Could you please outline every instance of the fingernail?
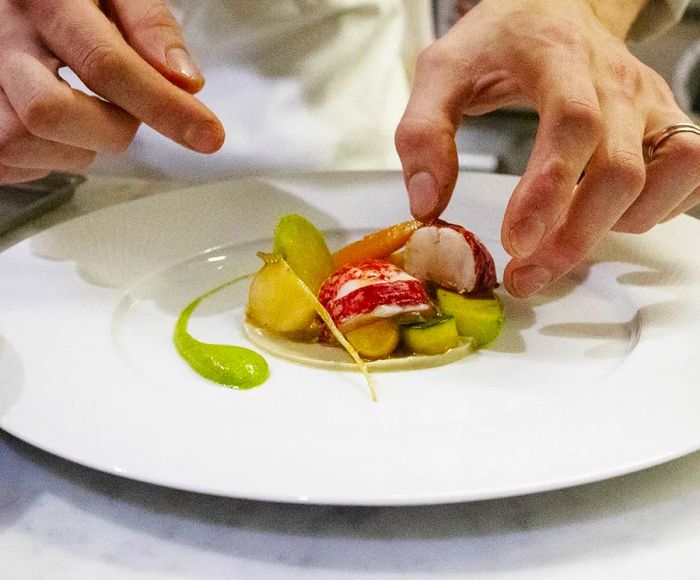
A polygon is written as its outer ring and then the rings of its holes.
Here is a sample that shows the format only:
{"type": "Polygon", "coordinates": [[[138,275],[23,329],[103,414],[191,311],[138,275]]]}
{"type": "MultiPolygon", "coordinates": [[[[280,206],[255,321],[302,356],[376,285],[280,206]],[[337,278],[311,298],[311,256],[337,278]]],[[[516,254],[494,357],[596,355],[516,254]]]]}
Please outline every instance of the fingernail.
{"type": "Polygon", "coordinates": [[[199,152],[206,153],[211,153],[219,149],[223,142],[223,136],[220,127],[213,123],[207,121],[195,124],[189,127],[185,133],[183,139],[186,144],[193,149],[199,152]]]}
{"type": "Polygon", "coordinates": [[[182,47],[173,47],[166,51],[166,62],[171,69],[190,79],[195,82],[201,82],[203,78],[202,74],[188,53],[182,47]]]}
{"type": "Polygon", "coordinates": [[[546,227],[542,219],[538,215],[533,215],[522,219],[513,225],[509,231],[508,240],[512,255],[519,258],[527,257],[535,251],[541,242],[544,236],[546,227]]]}
{"type": "Polygon", "coordinates": [[[540,266],[531,265],[521,267],[513,271],[511,275],[511,283],[516,295],[520,297],[526,297],[538,292],[550,284],[553,278],[550,271],[540,266]]]}
{"type": "Polygon", "coordinates": [[[409,179],[407,187],[411,212],[413,216],[420,220],[430,216],[435,209],[438,201],[437,194],[436,181],[430,173],[426,172],[420,172],[415,174],[409,179]]]}

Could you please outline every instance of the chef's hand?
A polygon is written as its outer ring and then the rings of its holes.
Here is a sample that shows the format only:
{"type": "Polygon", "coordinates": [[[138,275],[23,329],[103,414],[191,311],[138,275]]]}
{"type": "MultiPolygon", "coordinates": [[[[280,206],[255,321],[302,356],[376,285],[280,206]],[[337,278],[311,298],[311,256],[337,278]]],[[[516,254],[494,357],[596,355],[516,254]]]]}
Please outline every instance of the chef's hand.
{"type": "Polygon", "coordinates": [[[192,95],[203,86],[203,79],[186,52],[179,28],[165,2],[157,0],[111,0],[102,3],[105,13],[92,0],[0,0],[0,183],[20,182],[38,178],[53,170],[77,171],[89,165],[98,151],[123,151],[131,142],[141,121],[171,139],[199,152],[209,153],[221,148],[224,136],[223,129],[216,116],[192,95]],[[73,89],[58,77],[58,68],[68,65],[99,98],[73,89]]]}
{"type": "Polygon", "coordinates": [[[651,135],[672,124],[690,121],[677,105],[670,90],[660,76],[630,55],[622,40],[643,2],[638,0],[616,2],[589,0],[484,0],[471,10],[442,38],[420,54],[411,98],[396,134],[396,143],[403,165],[413,215],[424,222],[438,217],[448,203],[459,171],[454,137],[463,114],[476,115],[515,104],[534,107],[541,116],[538,131],[527,169],[513,193],[502,225],[502,243],[513,259],[506,268],[503,281],[513,295],[524,297],[540,290],[576,266],[608,230],[640,233],[700,203],[700,136],[681,132],[664,141],[651,161],[643,155],[651,135]]]}

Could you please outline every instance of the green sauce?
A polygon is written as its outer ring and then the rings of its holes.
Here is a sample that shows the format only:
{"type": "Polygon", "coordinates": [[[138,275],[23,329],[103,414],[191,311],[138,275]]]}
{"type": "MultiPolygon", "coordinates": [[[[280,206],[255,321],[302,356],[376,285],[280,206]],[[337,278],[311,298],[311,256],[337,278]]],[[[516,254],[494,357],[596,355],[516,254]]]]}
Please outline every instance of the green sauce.
{"type": "Polygon", "coordinates": [[[192,302],[182,311],[175,326],[174,343],[178,352],[187,363],[201,376],[219,384],[240,389],[250,389],[263,383],[269,377],[269,368],[265,359],[257,353],[247,348],[232,345],[204,343],[196,339],[189,334],[187,328],[190,317],[193,312],[202,301],[219,291],[245,278],[243,277],[224,284],[210,291],[192,302]]]}

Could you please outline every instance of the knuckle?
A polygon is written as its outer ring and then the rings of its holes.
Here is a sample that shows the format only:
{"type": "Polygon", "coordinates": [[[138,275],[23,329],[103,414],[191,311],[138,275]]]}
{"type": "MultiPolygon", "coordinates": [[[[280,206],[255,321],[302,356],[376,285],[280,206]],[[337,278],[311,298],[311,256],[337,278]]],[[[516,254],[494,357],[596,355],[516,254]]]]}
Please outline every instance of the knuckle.
{"type": "Polygon", "coordinates": [[[65,111],[65,99],[60,87],[53,89],[45,89],[37,92],[28,99],[18,113],[22,122],[28,131],[36,136],[47,137],[53,133],[56,127],[64,117],[65,111]]]}
{"type": "Polygon", "coordinates": [[[416,62],[416,76],[426,71],[431,71],[437,68],[442,67],[451,60],[451,52],[445,49],[441,43],[437,41],[421,51],[418,56],[416,62]]]}
{"type": "Polygon", "coordinates": [[[410,116],[412,117],[404,117],[399,124],[395,133],[395,144],[398,152],[401,156],[415,152],[424,149],[426,145],[435,141],[443,142],[448,140],[452,141],[454,138],[452,127],[445,123],[441,123],[427,118],[410,116]]]}
{"type": "Polygon", "coordinates": [[[79,60],[78,71],[76,71],[83,81],[92,89],[109,83],[111,84],[120,82],[124,74],[124,63],[122,57],[116,49],[108,44],[104,43],[98,43],[86,49],[79,60]]]}
{"type": "Polygon", "coordinates": [[[578,53],[584,49],[586,42],[585,38],[579,26],[572,22],[561,20],[557,20],[551,22],[543,28],[543,34],[550,45],[565,49],[567,52],[578,53]]]}
{"type": "Polygon", "coordinates": [[[150,5],[136,21],[133,26],[138,29],[177,29],[177,23],[168,6],[165,1],[160,0],[150,5]]]}
{"type": "MultiPolygon", "coordinates": [[[[561,18],[547,17],[540,15],[528,14],[520,17],[521,22],[515,25],[515,32],[511,34],[515,39],[526,39],[525,42],[519,42],[520,46],[516,51],[524,62],[534,63],[548,58],[565,59],[571,62],[584,62],[588,60],[588,46],[589,42],[578,24],[561,18]]],[[[506,26],[511,31],[513,26],[506,26]]]]}
{"type": "Polygon", "coordinates": [[[612,79],[614,83],[616,93],[624,97],[629,99],[633,98],[640,93],[644,84],[640,68],[634,59],[624,56],[619,56],[612,59],[609,64],[609,68],[612,79]]]}
{"type": "Polygon", "coordinates": [[[560,124],[568,130],[587,135],[594,138],[598,139],[602,136],[604,125],[603,115],[597,103],[573,99],[567,99],[559,104],[557,117],[560,124]]]}
{"type": "Polygon", "coordinates": [[[608,181],[613,183],[620,189],[620,193],[628,195],[633,198],[643,189],[646,179],[646,170],[640,153],[624,150],[619,150],[610,155],[609,159],[603,171],[608,181]]]}
{"type": "Polygon", "coordinates": [[[550,158],[545,162],[537,176],[537,181],[538,189],[548,198],[553,198],[560,197],[569,187],[571,179],[571,172],[566,162],[562,157],[555,156],[550,158]]]}

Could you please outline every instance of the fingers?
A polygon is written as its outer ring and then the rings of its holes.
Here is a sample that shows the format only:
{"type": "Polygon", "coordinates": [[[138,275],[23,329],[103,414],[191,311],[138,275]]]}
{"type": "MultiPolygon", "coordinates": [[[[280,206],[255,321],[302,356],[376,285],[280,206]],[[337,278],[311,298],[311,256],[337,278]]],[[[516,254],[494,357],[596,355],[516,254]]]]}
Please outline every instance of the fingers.
{"type": "Polygon", "coordinates": [[[50,50],[73,70],[91,90],[174,141],[200,152],[210,153],[219,149],[223,143],[224,135],[223,128],[215,115],[200,102],[168,81],[133,50],[117,30],[89,0],[56,0],[49,2],[38,0],[26,0],[24,4],[50,50]]]}
{"type": "Polygon", "coordinates": [[[613,226],[637,198],[645,183],[645,168],[642,147],[643,124],[630,102],[621,99],[610,98],[601,92],[601,106],[606,122],[602,140],[589,162],[584,177],[553,231],[533,254],[525,258],[513,260],[507,267],[504,276],[505,285],[515,296],[524,297],[534,293],[561,277],[581,261],[613,226]]]}
{"type": "Polygon", "coordinates": [[[408,192],[411,212],[416,219],[426,222],[436,219],[447,206],[456,182],[459,170],[455,136],[461,113],[460,103],[464,100],[459,94],[470,91],[463,80],[456,82],[454,67],[445,66],[450,61],[437,43],[421,54],[418,60],[414,85],[406,110],[396,130],[395,139],[396,148],[402,163],[404,178],[408,192]]]}
{"type": "MultiPolygon", "coordinates": [[[[2,130],[0,134],[0,164],[3,169],[2,173],[5,179],[15,179],[19,170],[26,170],[27,178],[34,179],[38,174],[36,170],[43,170],[43,174],[49,170],[80,171],[92,163],[96,152],[43,139],[31,134],[24,126],[10,105],[2,91],[0,91],[0,126],[2,130]]],[[[16,179],[22,181],[26,179],[16,179]]]]}
{"type": "Polygon", "coordinates": [[[538,74],[532,93],[541,95],[536,105],[540,116],[540,122],[529,163],[508,204],[502,226],[502,243],[507,252],[515,257],[523,258],[533,253],[552,229],[572,201],[574,189],[583,171],[599,144],[603,129],[603,119],[596,91],[587,72],[570,62],[566,63],[568,70],[562,70],[560,61],[551,58],[538,74]]]}
{"type": "Polygon", "coordinates": [[[679,215],[687,212],[699,205],[700,205],[700,185],[694,192],[693,192],[680,204],[665,217],[662,221],[665,222],[678,216],[679,215]]]}
{"type": "Polygon", "coordinates": [[[50,170],[37,170],[9,167],[0,164],[0,184],[13,184],[26,182],[41,178],[49,174],[50,170]]]}
{"type": "Polygon", "coordinates": [[[124,151],[131,142],[139,124],[137,120],[117,107],[96,97],[90,97],[61,81],[40,62],[33,57],[22,53],[16,53],[9,56],[0,66],[0,84],[4,87],[7,98],[26,129],[35,136],[92,151],[124,151]]]}
{"type": "Polygon", "coordinates": [[[204,86],[204,79],[202,74],[188,53],[183,39],[181,30],[165,0],[109,0],[110,15],[116,22],[130,45],[152,66],[173,83],[190,93],[196,93],[204,86]]]}
{"type": "Polygon", "coordinates": [[[540,122],[530,161],[506,209],[502,230],[503,246],[514,258],[505,270],[505,284],[516,297],[532,294],[560,277],[585,258],[598,241],[613,227],[639,232],[697,202],[700,166],[700,152],[688,146],[688,135],[666,140],[668,158],[651,162],[647,176],[642,148],[645,125],[652,111],[673,111],[675,101],[664,82],[635,59],[621,42],[604,30],[590,13],[576,15],[577,4],[556,4],[564,11],[539,14],[497,2],[479,4],[444,37],[421,55],[417,66],[415,86],[396,135],[396,146],[401,158],[413,216],[426,222],[436,218],[448,203],[457,174],[457,158],[453,139],[462,113],[478,114],[508,103],[530,104],[538,110],[540,122]],[[504,26],[504,16],[513,18],[504,26]]]}
{"type": "Polygon", "coordinates": [[[648,164],[646,183],[638,199],[629,208],[614,227],[616,231],[635,233],[644,233],[671,214],[681,213],[693,207],[692,196],[700,184],[700,136],[680,133],[672,136],[658,149],[654,158],[648,164]]]}

